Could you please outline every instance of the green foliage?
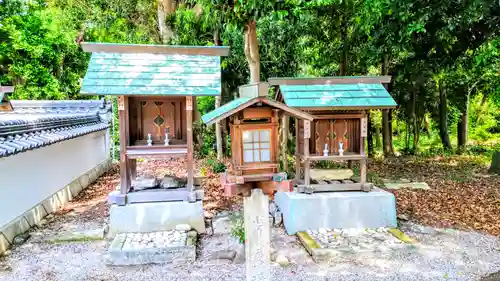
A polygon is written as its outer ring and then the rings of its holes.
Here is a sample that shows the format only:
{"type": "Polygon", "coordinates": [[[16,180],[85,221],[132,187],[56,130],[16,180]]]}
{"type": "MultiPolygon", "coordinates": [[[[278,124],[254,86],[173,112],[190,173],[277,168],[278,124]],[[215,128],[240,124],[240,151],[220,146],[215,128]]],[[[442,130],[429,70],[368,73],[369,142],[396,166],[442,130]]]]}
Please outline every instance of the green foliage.
{"type": "Polygon", "coordinates": [[[216,159],[208,159],[207,162],[211,169],[214,173],[221,173],[225,172],[227,168],[223,162],[216,159]]]}
{"type": "Polygon", "coordinates": [[[231,235],[236,238],[237,238],[240,244],[244,244],[245,242],[245,236],[244,219],[243,215],[239,212],[238,212],[231,214],[231,235]]]}
{"type": "Polygon", "coordinates": [[[0,37],[2,41],[0,45],[0,83],[17,85],[12,98],[23,99],[66,99],[81,98],[78,94],[80,85],[79,81],[85,71],[88,55],[82,52],[76,43],[77,31],[73,29],[71,20],[58,8],[48,7],[41,2],[13,1],[0,1],[0,37]]]}

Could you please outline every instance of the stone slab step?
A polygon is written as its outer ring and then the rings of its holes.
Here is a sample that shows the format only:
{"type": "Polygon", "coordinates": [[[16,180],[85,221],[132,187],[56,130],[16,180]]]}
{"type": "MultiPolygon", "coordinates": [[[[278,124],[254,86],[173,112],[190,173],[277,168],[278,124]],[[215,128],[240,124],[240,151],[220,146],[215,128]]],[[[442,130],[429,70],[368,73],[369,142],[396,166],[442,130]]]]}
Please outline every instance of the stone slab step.
{"type": "Polygon", "coordinates": [[[178,264],[194,262],[196,257],[196,239],[197,235],[196,231],[185,231],[174,230],[170,231],[143,233],[121,233],[116,236],[108,249],[106,261],[108,265],[123,266],[130,265],[159,264],[174,263],[178,264]]]}

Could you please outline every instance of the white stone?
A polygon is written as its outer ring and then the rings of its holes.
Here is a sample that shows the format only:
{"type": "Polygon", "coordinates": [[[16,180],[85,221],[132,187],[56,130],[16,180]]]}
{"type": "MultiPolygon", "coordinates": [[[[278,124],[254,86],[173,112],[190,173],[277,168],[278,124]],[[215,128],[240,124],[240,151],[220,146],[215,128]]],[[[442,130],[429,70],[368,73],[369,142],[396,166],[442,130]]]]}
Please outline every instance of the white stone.
{"type": "Polygon", "coordinates": [[[276,258],[276,263],[277,263],[281,266],[287,266],[289,263],[289,261],[287,257],[283,255],[277,255],[276,258]]]}
{"type": "Polygon", "coordinates": [[[321,228],[317,231],[321,234],[327,234],[327,230],[325,228],[321,228]]]}
{"type": "Polygon", "coordinates": [[[246,238],[245,248],[246,264],[246,281],[270,281],[270,239],[269,210],[269,198],[263,193],[261,189],[253,189],[250,197],[244,197],[244,222],[246,238]]]}
{"type": "Polygon", "coordinates": [[[186,232],[190,230],[191,230],[191,226],[187,224],[179,224],[175,226],[175,229],[178,231],[182,231],[186,232]]]}

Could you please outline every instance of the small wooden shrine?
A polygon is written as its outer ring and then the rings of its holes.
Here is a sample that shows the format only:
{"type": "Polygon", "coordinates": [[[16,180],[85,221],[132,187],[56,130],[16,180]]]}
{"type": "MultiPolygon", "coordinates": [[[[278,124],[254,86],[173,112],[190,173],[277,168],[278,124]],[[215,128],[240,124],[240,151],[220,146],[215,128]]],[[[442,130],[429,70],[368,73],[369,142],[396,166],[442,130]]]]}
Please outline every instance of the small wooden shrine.
{"type": "Polygon", "coordinates": [[[81,94],[98,95],[111,95],[118,96],[118,106],[120,129],[120,171],[121,175],[120,195],[112,201],[119,205],[131,203],[173,201],[187,201],[192,202],[200,199],[194,191],[193,138],[193,109],[196,105],[196,96],[213,96],[220,95],[221,89],[220,58],[229,54],[229,47],[202,47],[89,43],[82,43],[83,51],[92,52],[91,60],[81,88],[81,94]],[[185,188],[155,190],[141,193],[135,192],[128,194],[131,189],[131,181],[136,178],[136,159],[171,158],[180,157],[187,159],[187,184],[185,188]]]}
{"type": "Polygon", "coordinates": [[[268,83],[257,83],[239,87],[240,98],[234,100],[209,113],[205,114],[201,119],[208,125],[229,117],[232,160],[233,169],[230,173],[226,172],[221,177],[221,183],[227,196],[243,193],[249,196],[251,188],[261,188],[267,194],[272,194],[274,190],[292,191],[292,181],[286,179],[286,173],[279,171],[279,120],[285,115],[294,117],[305,122],[313,121],[313,116],[300,110],[289,107],[284,104],[268,99],[268,83]]]}
{"type": "Polygon", "coordinates": [[[371,109],[386,109],[395,108],[396,104],[384,86],[391,81],[391,76],[367,76],[365,77],[337,77],[315,78],[272,78],[268,80],[270,85],[275,86],[277,91],[276,100],[283,103],[292,108],[306,112],[314,116],[314,121],[310,123],[297,119],[296,124],[296,181],[299,192],[311,193],[317,191],[353,191],[357,190],[370,191],[373,185],[366,183],[366,166],[365,139],[367,135],[367,111],[371,109]],[[310,170],[310,162],[319,160],[342,161],[348,161],[351,168],[352,161],[359,161],[360,177],[358,183],[351,180],[342,181],[334,180],[330,181],[323,178],[312,179],[311,172],[318,172],[320,169],[310,170]]]}

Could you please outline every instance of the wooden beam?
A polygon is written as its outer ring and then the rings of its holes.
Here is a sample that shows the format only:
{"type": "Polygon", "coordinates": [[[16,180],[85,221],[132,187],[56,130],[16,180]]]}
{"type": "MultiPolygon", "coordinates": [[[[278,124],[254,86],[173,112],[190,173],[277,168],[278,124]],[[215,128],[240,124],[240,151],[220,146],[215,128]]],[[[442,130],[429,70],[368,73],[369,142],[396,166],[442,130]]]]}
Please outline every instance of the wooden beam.
{"type": "Polygon", "coordinates": [[[262,97],[258,99],[264,103],[279,109],[283,110],[285,114],[302,119],[303,120],[312,121],[314,120],[314,116],[295,108],[289,107],[286,105],[282,103],[271,100],[267,98],[262,98],[262,97]]]}
{"type": "Polygon", "coordinates": [[[0,86],[0,93],[13,93],[15,88],[14,86],[0,86]]]}
{"type": "Polygon", "coordinates": [[[129,167],[129,163],[128,158],[126,152],[126,147],[128,146],[129,142],[128,128],[129,122],[129,111],[128,96],[123,95],[118,97],[118,103],[119,125],[120,147],[120,192],[122,195],[126,195],[131,186],[131,181],[129,167]]]}
{"type": "Polygon", "coordinates": [[[322,119],[358,119],[363,117],[363,114],[361,113],[357,114],[337,114],[319,115],[313,115],[315,120],[322,119]]]}
{"type": "Polygon", "coordinates": [[[334,111],[332,112],[339,111],[363,111],[371,109],[393,109],[398,107],[396,106],[375,106],[369,105],[367,106],[359,106],[355,107],[343,106],[330,106],[310,107],[293,107],[305,111],[334,111]]]}
{"type": "Polygon", "coordinates": [[[297,118],[295,118],[295,144],[295,180],[298,181],[302,178],[300,176],[301,172],[300,170],[301,168],[301,162],[299,157],[300,139],[299,141],[300,135],[300,128],[299,119],[297,118]]]}
{"type": "Polygon", "coordinates": [[[267,79],[270,85],[314,85],[337,84],[348,84],[365,83],[367,84],[390,83],[391,79],[391,76],[334,76],[333,77],[307,78],[276,77],[271,78],[267,79]]]}
{"type": "MultiPolygon", "coordinates": [[[[367,136],[367,120],[366,116],[363,116],[360,120],[360,125],[361,123],[360,130],[361,130],[360,135],[360,153],[365,156],[365,149],[366,151],[365,145],[366,141],[365,140],[367,136]]],[[[367,164],[366,158],[360,160],[360,180],[361,184],[366,182],[367,170],[367,164]]]]}
{"type": "MultiPolygon", "coordinates": [[[[304,151],[304,156],[308,158],[309,154],[309,150],[310,132],[311,122],[307,120],[304,120],[304,127],[303,132],[304,134],[303,139],[304,137],[304,143],[303,147],[304,151]]],[[[307,158],[305,159],[304,168],[304,175],[305,185],[309,185],[310,183],[310,160],[307,158]]]]}
{"type": "Polygon", "coordinates": [[[125,44],[103,43],[82,42],[81,44],[83,51],[88,52],[120,53],[139,53],[162,54],[197,55],[210,56],[228,56],[230,52],[229,47],[215,46],[217,47],[199,46],[179,46],[159,45],[137,44],[125,44]]]}
{"type": "Polygon", "coordinates": [[[365,159],[368,157],[366,155],[362,154],[345,154],[341,156],[339,155],[331,155],[325,156],[316,154],[312,155],[299,154],[295,156],[297,156],[302,159],[305,160],[307,159],[311,161],[329,160],[333,161],[352,160],[360,160],[365,159]]]}
{"type": "Polygon", "coordinates": [[[186,120],[187,124],[186,128],[187,132],[187,187],[190,192],[194,191],[194,158],[193,151],[194,153],[193,138],[193,103],[196,102],[195,97],[186,96],[186,120]]]}
{"type": "Polygon", "coordinates": [[[283,168],[284,172],[288,172],[287,150],[289,123],[290,117],[286,115],[282,115],[282,123],[281,125],[282,135],[281,152],[283,164],[283,168]]]}

